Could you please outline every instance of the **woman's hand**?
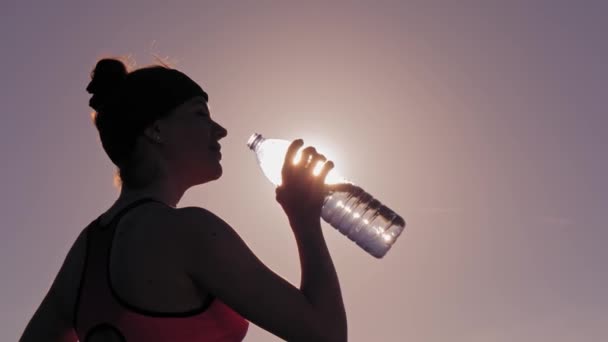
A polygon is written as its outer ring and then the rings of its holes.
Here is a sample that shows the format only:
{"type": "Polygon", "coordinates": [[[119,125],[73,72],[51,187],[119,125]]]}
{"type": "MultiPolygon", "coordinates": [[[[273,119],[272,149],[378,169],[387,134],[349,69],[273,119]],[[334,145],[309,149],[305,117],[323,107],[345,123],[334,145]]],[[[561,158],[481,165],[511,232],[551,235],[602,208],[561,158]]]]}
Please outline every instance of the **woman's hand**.
{"type": "Polygon", "coordinates": [[[286,154],[282,170],[282,183],[276,190],[276,199],[282,207],[290,221],[315,220],[319,220],[325,196],[327,195],[328,188],[325,184],[325,178],[334,165],[333,161],[326,161],[326,157],[318,153],[314,147],[307,147],[302,150],[301,157],[295,164],[293,161],[297,152],[303,145],[303,139],[297,139],[291,143],[286,154]],[[313,172],[319,162],[324,162],[319,174],[315,175],[313,172]]]}

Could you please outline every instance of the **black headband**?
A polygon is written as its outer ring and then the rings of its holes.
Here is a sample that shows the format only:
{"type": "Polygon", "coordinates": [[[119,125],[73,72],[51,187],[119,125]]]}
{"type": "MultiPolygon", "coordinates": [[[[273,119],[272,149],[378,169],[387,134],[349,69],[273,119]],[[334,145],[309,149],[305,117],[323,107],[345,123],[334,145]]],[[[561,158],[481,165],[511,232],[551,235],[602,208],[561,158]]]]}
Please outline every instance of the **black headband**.
{"type": "Polygon", "coordinates": [[[131,152],[137,138],[148,125],[161,118],[165,117],[178,106],[195,97],[201,97],[208,102],[208,95],[200,86],[186,75],[178,70],[161,67],[150,67],[136,70],[128,74],[116,87],[116,92],[108,102],[100,107],[98,112],[113,128],[104,131],[112,135],[101,140],[113,163],[119,166],[131,152]]]}

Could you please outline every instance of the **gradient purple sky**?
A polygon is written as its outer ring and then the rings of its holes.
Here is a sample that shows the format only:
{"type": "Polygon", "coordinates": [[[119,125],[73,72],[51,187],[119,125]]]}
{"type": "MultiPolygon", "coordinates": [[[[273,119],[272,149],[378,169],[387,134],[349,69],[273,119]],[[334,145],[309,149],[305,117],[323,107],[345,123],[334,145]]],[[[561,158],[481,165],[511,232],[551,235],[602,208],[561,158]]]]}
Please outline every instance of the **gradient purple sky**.
{"type": "MultiPolygon", "coordinates": [[[[341,3],[265,1],[188,2],[168,1],[36,1],[5,0],[0,3],[0,36],[2,51],[0,103],[4,120],[0,127],[3,199],[1,208],[0,263],[2,278],[0,304],[0,341],[15,341],[41,301],[77,234],[113,202],[118,193],[112,184],[113,166],[103,151],[89,116],[87,85],[90,70],[101,56],[131,55],[140,66],[154,62],[153,53],[166,57],[209,91],[212,113],[230,132],[223,142],[225,175],[218,181],[188,190],[179,206],[195,205],[208,208],[230,223],[268,266],[297,286],[300,277],[296,246],[270,184],[265,180],[245,143],[252,132],[288,139],[299,137],[323,147],[344,174],[402,215],[409,225],[384,260],[371,257],[327,224],[323,226],[341,281],[348,316],[350,341],[496,342],[519,341],[608,341],[608,230],[605,222],[608,205],[607,119],[608,1],[350,1],[341,3]]],[[[279,340],[253,324],[245,341],[255,342],[279,340]]]]}

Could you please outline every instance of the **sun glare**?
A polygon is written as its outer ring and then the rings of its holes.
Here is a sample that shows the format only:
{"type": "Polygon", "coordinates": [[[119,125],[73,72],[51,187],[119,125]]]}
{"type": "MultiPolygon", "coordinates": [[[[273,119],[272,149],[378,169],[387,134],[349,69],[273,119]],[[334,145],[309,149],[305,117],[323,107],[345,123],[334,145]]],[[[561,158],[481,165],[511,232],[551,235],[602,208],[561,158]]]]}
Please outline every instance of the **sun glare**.
{"type": "MultiPolygon", "coordinates": [[[[282,168],[285,155],[284,152],[287,146],[282,142],[274,142],[273,144],[268,146],[260,160],[260,164],[266,175],[275,185],[279,185],[282,183],[281,179],[282,168]]],[[[329,149],[325,148],[324,146],[313,141],[306,140],[305,146],[314,146],[318,152],[334,162],[334,167],[334,168],[330,170],[325,179],[325,184],[337,184],[347,182],[349,181],[343,177],[341,172],[335,167],[335,165],[340,163],[336,159],[337,156],[329,149]]],[[[326,162],[320,161],[313,167],[313,175],[319,176],[325,163],[326,162]]],[[[302,157],[302,147],[295,155],[292,162],[295,164],[299,163],[302,157]]]]}
{"type": "MultiPolygon", "coordinates": [[[[345,179],[340,171],[335,167],[336,161],[336,155],[331,150],[327,148],[323,145],[315,142],[308,143],[308,140],[306,145],[314,146],[318,153],[323,155],[330,160],[334,161],[334,167],[327,175],[325,180],[325,184],[336,184],[343,183],[345,179]]],[[[325,163],[325,162],[319,160],[313,169],[313,175],[319,176],[325,163]]],[[[302,157],[302,148],[296,154],[293,160],[293,163],[296,164],[300,162],[302,157]]]]}
{"type": "MultiPolygon", "coordinates": [[[[325,182],[327,184],[337,184],[342,183],[346,181],[340,167],[342,158],[336,153],[336,149],[331,148],[330,144],[314,139],[310,139],[305,142],[311,146],[314,146],[319,153],[323,155],[334,163],[334,168],[330,171],[326,177],[325,182]]],[[[314,167],[313,172],[314,175],[319,175],[325,162],[318,162],[316,166],[314,167]]]]}

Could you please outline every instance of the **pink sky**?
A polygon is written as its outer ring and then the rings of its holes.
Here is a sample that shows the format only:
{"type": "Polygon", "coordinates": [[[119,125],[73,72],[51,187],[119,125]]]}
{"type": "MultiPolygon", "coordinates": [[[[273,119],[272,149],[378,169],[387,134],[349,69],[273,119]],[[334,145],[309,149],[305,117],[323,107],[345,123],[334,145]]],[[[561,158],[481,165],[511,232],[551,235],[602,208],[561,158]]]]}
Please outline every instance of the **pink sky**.
{"type": "MultiPolygon", "coordinates": [[[[89,73],[99,57],[130,54],[141,66],[154,62],[151,53],[166,57],[203,86],[210,96],[211,113],[229,132],[223,144],[224,175],[219,181],[191,189],[178,205],[207,207],[232,225],[258,256],[276,272],[297,286],[300,274],[296,246],[285,217],[245,143],[252,132],[285,139],[299,138],[325,147],[344,174],[406,218],[408,227],[384,259],[376,260],[328,225],[323,227],[341,282],[349,323],[349,341],[500,342],[505,341],[608,341],[608,284],[605,212],[608,208],[608,144],[606,108],[608,5],[602,1],[392,1],[308,2],[299,5],[276,1],[205,2],[151,1],[125,6],[124,2],[10,1],[0,3],[2,55],[0,148],[3,156],[0,255],[1,286],[0,341],[15,341],[41,301],[77,234],[113,202],[117,194],[112,185],[113,166],[103,151],[90,119],[86,89],[89,73]]],[[[252,324],[246,342],[279,341],[252,324]]]]}

